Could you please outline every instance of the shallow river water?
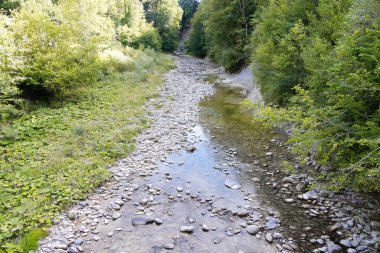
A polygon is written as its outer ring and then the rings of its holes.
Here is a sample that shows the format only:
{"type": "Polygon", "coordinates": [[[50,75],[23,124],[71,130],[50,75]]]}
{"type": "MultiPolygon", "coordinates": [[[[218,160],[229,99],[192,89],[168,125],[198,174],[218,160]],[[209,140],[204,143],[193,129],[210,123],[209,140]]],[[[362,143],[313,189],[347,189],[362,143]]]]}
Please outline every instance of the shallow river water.
{"type": "MultiPolygon", "coordinates": [[[[150,100],[147,107],[153,124],[136,139],[136,150],[110,168],[112,175],[111,179],[93,194],[61,215],[47,238],[40,242],[39,253],[87,252],[112,253],[156,253],[160,252],[201,253],[236,253],[311,252],[336,238],[327,231],[331,223],[325,218],[328,211],[325,206],[329,199],[304,199],[297,197],[308,189],[296,189],[300,181],[288,182],[287,175],[282,170],[282,161],[287,160],[293,162],[294,157],[289,153],[285,134],[280,130],[264,128],[261,124],[252,121],[252,117],[240,103],[246,98],[245,92],[217,76],[218,68],[206,61],[184,56],[176,58],[178,68],[168,73],[160,97],[150,100]],[[324,234],[326,239],[321,239],[324,234]]],[[[336,220],[350,221],[338,209],[336,220]]]]}

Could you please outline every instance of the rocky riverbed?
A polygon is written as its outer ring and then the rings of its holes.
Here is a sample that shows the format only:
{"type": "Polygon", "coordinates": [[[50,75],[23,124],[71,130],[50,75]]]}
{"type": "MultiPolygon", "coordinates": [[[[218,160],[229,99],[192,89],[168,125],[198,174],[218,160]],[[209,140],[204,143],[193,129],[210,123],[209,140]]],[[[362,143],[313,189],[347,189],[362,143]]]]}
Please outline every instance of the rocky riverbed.
{"type": "Polygon", "coordinates": [[[150,100],[147,106],[152,126],[137,138],[135,152],[111,167],[112,178],[86,200],[80,202],[58,217],[47,238],[40,242],[39,252],[131,252],[135,253],[144,252],[253,252],[377,252],[379,248],[379,224],[376,220],[379,204],[375,198],[316,190],[309,190],[305,187],[314,180],[306,174],[286,175],[279,168],[282,159],[291,157],[284,142],[285,136],[279,132],[269,130],[253,124],[249,116],[240,110],[239,104],[244,98],[240,91],[227,87],[214,87],[212,83],[205,81],[208,76],[221,74],[219,68],[207,61],[183,56],[175,58],[178,67],[166,75],[165,82],[160,91],[162,96],[150,100]]]}

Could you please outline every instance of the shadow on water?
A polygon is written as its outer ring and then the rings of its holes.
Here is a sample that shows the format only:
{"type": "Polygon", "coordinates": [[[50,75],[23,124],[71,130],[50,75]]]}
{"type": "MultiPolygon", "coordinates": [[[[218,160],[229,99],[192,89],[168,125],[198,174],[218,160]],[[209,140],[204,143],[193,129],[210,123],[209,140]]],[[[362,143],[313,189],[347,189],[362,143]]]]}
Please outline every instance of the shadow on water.
{"type": "MultiPolygon", "coordinates": [[[[240,173],[237,177],[237,181],[245,187],[255,185],[256,193],[261,201],[266,206],[270,206],[280,213],[281,223],[286,235],[296,240],[302,252],[311,252],[313,247],[307,243],[307,239],[320,235],[326,234],[328,222],[320,217],[310,217],[301,206],[301,201],[297,199],[296,194],[289,191],[287,196],[295,199],[295,203],[284,203],[284,194],[278,192],[281,187],[273,188],[272,183],[281,182],[281,179],[287,175],[281,171],[281,161],[293,159],[283,142],[286,140],[286,136],[279,131],[267,129],[258,123],[253,122],[252,117],[240,104],[245,98],[240,89],[228,87],[216,83],[216,92],[211,96],[205,99],[200,103],[201,111],[199,119],[200,125],[209,135],[210,141],[212,145],[220,146],[224,149],[235,149],[238,153],[237,157],[239,161],[247,165],[240,169],[240,173]],[[311,227],[310,232],[304,232],[306,228],[308,227],[311,227]],[[272,152],[273,156],[266,155],[267,152],[272,152]]],[[[217,81],[214,77],[209,77],[208,80],[217,81]]],[[[287,189],[281,188],[286,193],[287,189]]]]}

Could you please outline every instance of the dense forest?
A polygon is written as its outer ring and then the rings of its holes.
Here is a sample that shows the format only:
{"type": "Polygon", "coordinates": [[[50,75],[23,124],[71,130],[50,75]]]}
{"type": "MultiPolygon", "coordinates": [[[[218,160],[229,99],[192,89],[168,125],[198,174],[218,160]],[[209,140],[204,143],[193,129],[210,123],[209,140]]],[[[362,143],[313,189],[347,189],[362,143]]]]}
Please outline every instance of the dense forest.
{"type": "Polygon", "coordinates": [[[327,0],[310,1],[296,0],[203,0],[192,20],[192,28],[187,46],[190,53],[199,57],[207,56],[231,71],[235,71],[246,65],[251,65],[267,106],[253,105],[257,116],[263,121],[271,124],[292,123],[292,133],[289,143],[293,143],[293,151],[300,155],[302,161],[315,161],[322,167],[317,173],[318,178],[325,181],[328,188],[341,189],[350,186],[358,190],[373,191],[380,191],[380,170],[379,166],[380,148],[380,36],[380,2],[375,0],[339,0],[335,1],[327,0]]]}

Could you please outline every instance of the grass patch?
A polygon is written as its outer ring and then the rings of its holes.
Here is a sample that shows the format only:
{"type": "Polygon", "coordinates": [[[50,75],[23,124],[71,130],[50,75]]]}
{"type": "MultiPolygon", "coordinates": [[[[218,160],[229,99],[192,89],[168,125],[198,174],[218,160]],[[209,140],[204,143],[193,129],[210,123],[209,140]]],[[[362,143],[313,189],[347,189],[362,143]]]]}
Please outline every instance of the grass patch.
{"type": "MultiPolygon", "coordinates": [[[[175,66],[169,56],[161,55],[151,51],[129,51],[130,61],[124,69],[118,62],[115,69],[129,70],[121,74],[115,71],[103,80],[76,91],[77,96],[70,100],[56,102],[48,106],[41,106],[37,109],[6,125],[1,125],[0,132],[0,252],[26,252],[35,248],[39,239],[51,224],[51,220],[66,207],[85,198],[93,189],[106,181],[110,174],[107,167],[119,158],[125,156],[134,149],[134,140],[137,134],[148,125],[143,106],[150,97],[158,95],[157,87],[161,82],[162,73],[175,66]]],[[[114,63],[110,60],[110,69],[114,63]]]]}
{"type": "Polygon", "coordinates": [[[19,244],[21,249],[25,252],[28,252],[32,250],[36,250],[38,247],[38,240],[42,238],[47,234],[44,230],[40,229],[33,229],[23,237],[19,244]]]}

